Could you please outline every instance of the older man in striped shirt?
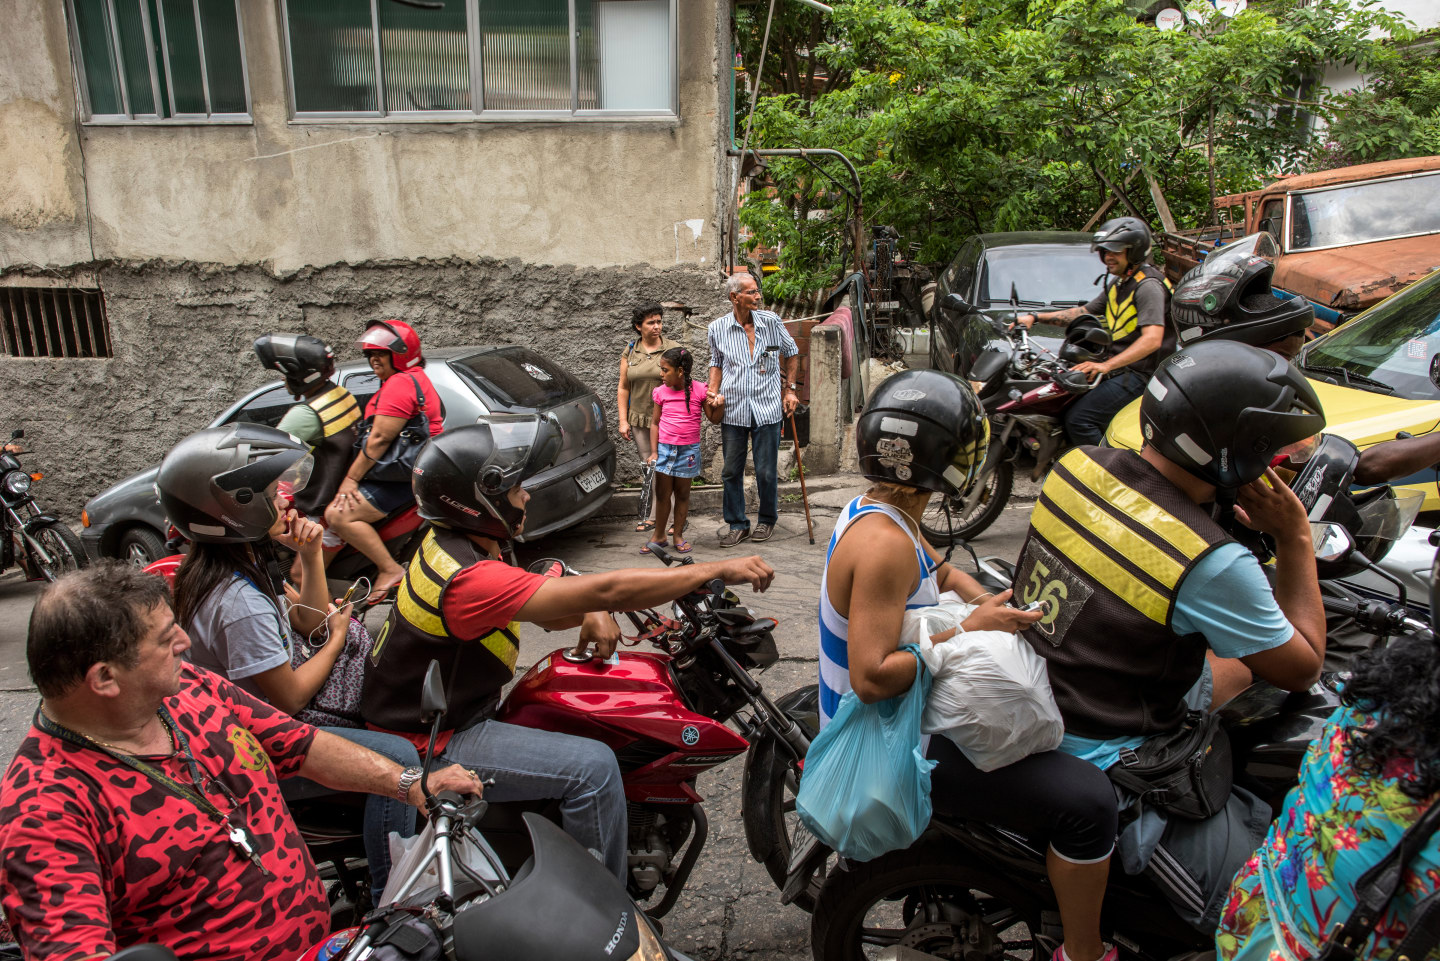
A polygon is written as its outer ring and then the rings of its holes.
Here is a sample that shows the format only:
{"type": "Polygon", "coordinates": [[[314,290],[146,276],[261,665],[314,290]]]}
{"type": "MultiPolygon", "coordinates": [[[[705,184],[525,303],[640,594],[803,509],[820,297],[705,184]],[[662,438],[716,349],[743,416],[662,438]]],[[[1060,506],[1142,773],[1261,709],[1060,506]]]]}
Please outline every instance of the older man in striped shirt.
{"type": "Polygon", "coordinates": [[[723,479],[723,516],[730,529],[720,537],[720,547],[732,548],[748,537],[758,543],[769,538],[778,519],[777,455],[783,417],[792,414],[798,405],[796,377],[799,349],[778,315],[760,308],[762,301],[758,283],[748,272],[731,276],[724,287],[734,310],[710,323],[708,335],[711,358],[706,403],[723,408],[722,439],[724,458],[723,479]],[[757,524],[752,535],[747,515],[743,484],[747,445],[753,452],[759,506],[757,524]]]}

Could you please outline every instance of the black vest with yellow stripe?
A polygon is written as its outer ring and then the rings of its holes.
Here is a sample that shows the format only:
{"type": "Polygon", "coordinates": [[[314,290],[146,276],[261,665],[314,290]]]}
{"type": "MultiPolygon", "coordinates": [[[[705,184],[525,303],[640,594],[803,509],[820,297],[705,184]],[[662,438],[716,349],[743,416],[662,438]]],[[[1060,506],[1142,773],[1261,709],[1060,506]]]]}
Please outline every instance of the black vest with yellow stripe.
{"type": "Polygon", "coordinates": [[[1201,634],[1179,636],[1171,627],[1178,585],[1198,560],[1230,539],[1210,518],[1208,513],[1133,451],[1080,446],[1062,457],[1043,485],[1017,571],[1015,590],[1021,603],[1044,601],[1045,617],[1023,633],[1034,649],[1047,660],[1050,682],[1067,731],[1091,739],[1156,733],[1175,729],[1186,715],[1184,696],[1202,672],[1207,645],[1201,634]]]}
{"type": "Polygon", "coordinates": [[[1161,313],[1164,333],[1161,348],[1126,367],[1138,373],[1152,374],[1162,360],[1175,350],[1175,341],[1168,318],[1170,285],[1158,268],[1146,262],[1108,289],[1105,301],[1104,327],[1112,337],[1111,356],[1115,356],[1131,345],[1139,336],[1138,307],[1135,301],[1135,293],[1142,283],[1149,281],[1158,282],[1165,293],[1165,310],[1161,313]]]}
{"type": "Polygon", "coordinates": [[[392,731],[419,732],[430,730],[421,719],[420,692],[429,661],[438,660],[447,692],[446,726],[458,731],[488,717],[499,701],[501,689],[512,677],[518,653],[518,622],[495,628],[478,637],[459,636],[450,628],[443,614],[443,600],[451,582],[462,571],[489,558],[466,536],[436,527],[427,534],[411,562],[388,619],[375,639],[365,674],[361,706],[362,714],[368,724],[392,731]]]}
{"type": "Polygon", "coordinates": [[[318,516],[328,506],[355,457],[354,446],[358,436],[358,424],[361,418],[359,405],[351,393],[342,386],[333,386],[329,390],[305,402],[319,417],[323,435],[313,448],[314,464],[309,482],[295,497],[295,506],[307,515],[318,516]]]}

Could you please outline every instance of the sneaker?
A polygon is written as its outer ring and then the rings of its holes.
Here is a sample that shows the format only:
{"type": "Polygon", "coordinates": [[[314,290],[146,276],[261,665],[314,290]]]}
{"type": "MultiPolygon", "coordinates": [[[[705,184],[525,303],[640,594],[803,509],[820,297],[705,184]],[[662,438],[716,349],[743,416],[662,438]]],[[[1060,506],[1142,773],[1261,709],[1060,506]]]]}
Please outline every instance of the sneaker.
{"type": "Polygon", "coordinates": [[[744,540],[750,537],[750,531],[748,527],[741,529],[729,529],[719,540],[719,545],[723,548],[732,548],[736,546],[744,540]]]}
{"type": "MultiPolygon", "coordinates": [[[[1114,945],[1105,944],[1104,954],[1096,961],[1118,961],[1118,948],[1114,945]]],[[[1071,961],[1068,955],[1063,951],[1063,944],[1054,950],[1051,961],[1071,961]]]]}
{"type": "Polygon", "coordinates": [[[751,540],[758,543],[768,540],[773,535],[773,525],[765,523],[759,523],[754,530],[751,540]]]}

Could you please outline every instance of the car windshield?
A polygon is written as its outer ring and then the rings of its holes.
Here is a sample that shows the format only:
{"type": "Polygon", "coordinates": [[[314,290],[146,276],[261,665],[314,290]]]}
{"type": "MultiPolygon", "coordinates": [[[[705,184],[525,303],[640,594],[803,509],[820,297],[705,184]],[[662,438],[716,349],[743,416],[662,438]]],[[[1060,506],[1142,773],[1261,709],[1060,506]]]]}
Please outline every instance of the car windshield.
{"type": "Polygon", "coordinates": [[[1415,176],[1353,184],[1292,195],[1289,250],[1293,251],[1364,243],[1440,232],[1440,170],[1415,176]]]}
{"type": "Polygon", "coordinates": [[[1104,275],[1104,267],[1086,245],[1027,245],[993,248],[986,251],[980,289],[987,302],[979,306],[1009,305],[1013,297],[1023,306],[1070,305],[1087,303],[1101,291],[1095,284],[1097,276],[1104,275]]]}
{"type": "Polygon", "coordinates": [[[1333,375],[1340,382],[1361,389],[1374,389],[1346,378],[1347,374],[1377,380],[1394,389],[1394,396],[1416,400],[1440,400],[1440,392],[1429,380],[1430,360],[1440,349],[1440,271],[1394,295],[1356,319],[1310,345],[1302,354],[1302,367],[1316,373],[1333,375]]]}
{"type": "Polygon", "coordinates": [[[451,361],[449,365],[485,397],[499,405],[514,410],[528,409],[543,410],[588,393],[589,389],[559,365],[524,347],[509,347],[477,353],[451,361]]]}

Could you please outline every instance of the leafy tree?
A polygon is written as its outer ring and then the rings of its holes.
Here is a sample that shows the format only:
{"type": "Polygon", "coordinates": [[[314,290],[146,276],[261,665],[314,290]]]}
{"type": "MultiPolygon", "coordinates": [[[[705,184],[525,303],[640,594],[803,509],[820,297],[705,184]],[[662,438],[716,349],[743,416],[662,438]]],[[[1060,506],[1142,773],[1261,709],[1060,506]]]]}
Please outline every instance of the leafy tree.
{"type": "MultiPolygon", "coordinates": [[[[1214,125],[1214,178],[1219,193],[1256,187],[1266,174],[1304,157],[1310,135],[1298,109],[1330,116],[1326,102],[1296,100],[1295,91],[1328,62],[1348,62],[1366,71],[1388,55],[1370,33],[1405,32],[1402,24],[1367,0],[1268,0],[1231,19],[1215,16],[1186,30],[1164,32],[1139,21],[1124,0],[851,0],[834,7],[835,40],[815,52],[845,83],[810,100],[795,92],[763,96],[756,111],[755,145],[831,147],[844,151],[860,168],[867,223],[890,223],[931,262],[947,261],[968,233],[1014,229],[1079,228],[1114,187],[1122,193],[1122,208],[1156,222],[1144,172],[1154,175],[1179,221],[1201,221],[1209,207],[1207,136],[1214,125]]],[[[767,160],[771,190],[752,192],[741,211],[742,221],[764,246],[782,246],[781,271],[769,290],[790,297],[834,281],[846,248],[842,210],[818,219],[810,212],[834,207],[834,186],[806,161],[767,160]]]]}
{"type": "Polygon", "coordinates": [[[1328,130],[1329,140],[1322,153],[1323,165],[1332,166],[1440,154],[1440,65],[1433,44],[1424,47],[1392,50],[1376,64],[1365,87],[1342,94],[1328,130]]]}

